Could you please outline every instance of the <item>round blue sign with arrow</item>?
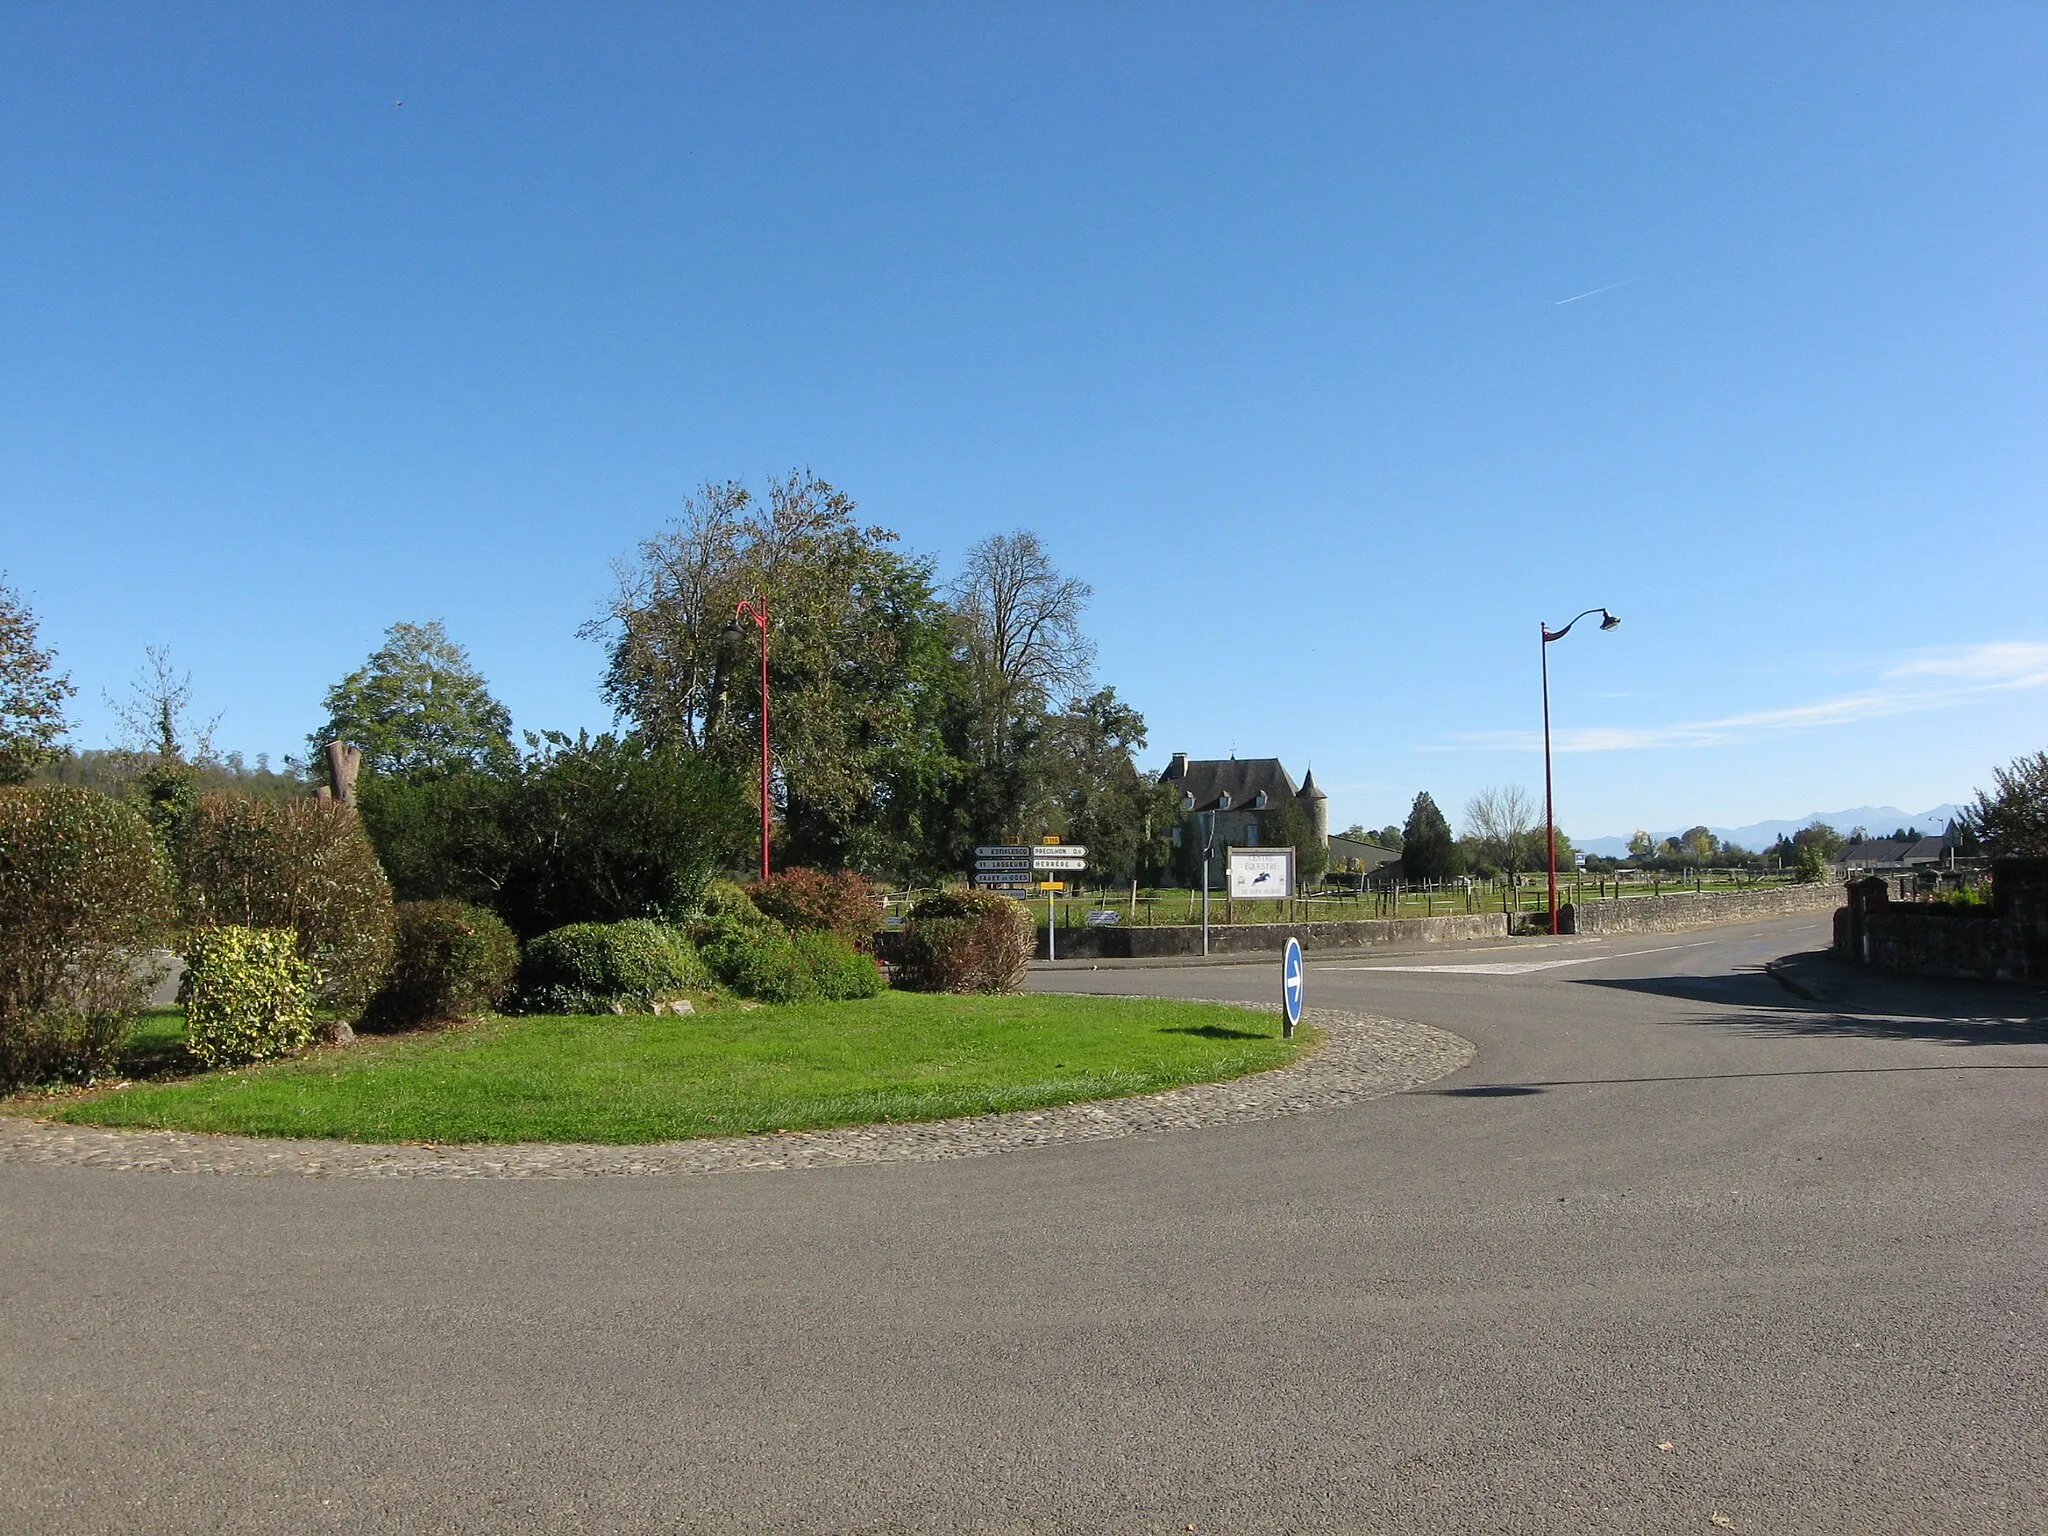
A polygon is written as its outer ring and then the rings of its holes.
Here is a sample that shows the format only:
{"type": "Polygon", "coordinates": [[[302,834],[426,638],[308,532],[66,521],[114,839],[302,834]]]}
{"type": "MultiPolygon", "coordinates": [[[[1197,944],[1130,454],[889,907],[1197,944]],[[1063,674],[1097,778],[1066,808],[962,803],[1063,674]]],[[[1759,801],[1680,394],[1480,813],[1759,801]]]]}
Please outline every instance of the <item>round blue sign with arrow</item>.
{"type": "Polygon", "coordinates": [[[1304,965],[1302,952],[1298,940],[1290,936],[1285,947],[1282,979],[1283,1007],[1285,1020],[1283,1035],[1289,1038],[1300,1021],[1304,990],[1304,965]]]}

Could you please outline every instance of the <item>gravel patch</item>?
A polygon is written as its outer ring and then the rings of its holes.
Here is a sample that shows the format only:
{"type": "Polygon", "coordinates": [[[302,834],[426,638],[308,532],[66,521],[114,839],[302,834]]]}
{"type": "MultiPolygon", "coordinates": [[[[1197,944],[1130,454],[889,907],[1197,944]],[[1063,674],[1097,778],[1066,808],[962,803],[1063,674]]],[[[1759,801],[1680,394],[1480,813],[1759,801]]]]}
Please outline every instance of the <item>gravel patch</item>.
{"type": "Polygon", "coordinates": [[[1192,1085],[1149,1095],[911,1124],[884,1124],[623,1146],[545,1143],[468,1145],[376,1144],[95,1128],[0,1114],[0,1164],[69,1165],[135,1172],[318,1177],[449,1178],[560,1178],[664,1174],[679,1175],[944,1160],[1024,1150],[1028,1148],[1258,1121],[1337,1108],[1398,1093],[1456,1071],[1473,1059],[1474,1046],[1455,1035],[1415,1022],[1311,1008],[1303,1016],[1325,1033],[1322,1047],[1296,1063],[1224,1082],[1192,1085]]]}

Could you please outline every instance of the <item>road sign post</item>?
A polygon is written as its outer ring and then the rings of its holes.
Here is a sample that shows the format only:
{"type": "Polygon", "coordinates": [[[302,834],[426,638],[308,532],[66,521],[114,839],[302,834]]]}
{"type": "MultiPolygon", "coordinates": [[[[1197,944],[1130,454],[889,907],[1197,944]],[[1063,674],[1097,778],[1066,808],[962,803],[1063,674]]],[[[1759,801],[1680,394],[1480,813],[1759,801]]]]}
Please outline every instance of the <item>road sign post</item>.
{"type": "Polygon", "coordinates": [[[1297,939],[1290,935],[1285,946],[1282,971],[1283,1037],[1290,1039],[1301,1018],[1304,989],[1304,965],[1302,952],[1297,939]]]}

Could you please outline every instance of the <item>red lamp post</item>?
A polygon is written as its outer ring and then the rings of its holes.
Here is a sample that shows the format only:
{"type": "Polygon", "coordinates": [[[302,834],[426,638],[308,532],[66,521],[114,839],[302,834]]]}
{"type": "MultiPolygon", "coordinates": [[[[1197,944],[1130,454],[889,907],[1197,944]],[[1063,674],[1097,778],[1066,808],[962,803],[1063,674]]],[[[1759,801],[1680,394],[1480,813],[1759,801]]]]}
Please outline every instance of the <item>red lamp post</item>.
{"type": "Polygon", "coordinates": [[[1553,631],[1546,625],[1541,625],[1542,682],[1545,772],[1545,811],[1547,850],[1549,931],[1555,936],[1558,925],[1557,877],[1551,755],[1550,722],[1547,671],[1548,644],[1563,638],[1582,619],[1596,612],[1602,615],[1601,630],[1612,630],[1620,624],[1620,619],[1604,608],[1593,608],[1580,613],[1560,629],[1553,631]]]}
{"type": "Polygon", "coordinates": [[[742,615],[751,618],[760,631],[761,695],[761,764],[760,768],[761,834],[761,879],[766,880],[770,874],[771,792],[770,757],[768,662],[768,637],[769,615],[765,598],[758,596],[739,601],[731,628],[736,632],[742,615]]]}

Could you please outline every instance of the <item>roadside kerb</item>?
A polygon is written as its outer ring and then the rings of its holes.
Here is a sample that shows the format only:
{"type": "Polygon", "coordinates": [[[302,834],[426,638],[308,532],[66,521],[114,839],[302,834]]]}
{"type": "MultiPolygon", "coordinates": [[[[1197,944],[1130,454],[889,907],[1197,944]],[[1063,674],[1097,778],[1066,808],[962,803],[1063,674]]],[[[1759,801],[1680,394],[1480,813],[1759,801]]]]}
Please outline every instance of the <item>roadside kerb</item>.
{"type": "MultiPolygon", "coordinates": [[[[565,1178],[700,1174],[951,1160],[1048,1146],[1245,1123],[1331,1109],[1397,1094],[1457,1071],[1472,1061],[1476,1048],[1456,1035],[1418,1022],[1308,1007],[1303,1018],[1325,1035],[1319,1047],[1289,1065],[1217,1082],[1192,1084],[1154,1094],[971,1117],[633,1145],[525,1143],[458,1146],[356,1143],[86,1127],[0,1114],[0,1163],[84,1166],[119,1172],[295,1177],[443,1178],[565,1178]]],[[[1239,1003],[1230,1005],[1277,1013],[1277,1006],[1239,1003]]]]}

